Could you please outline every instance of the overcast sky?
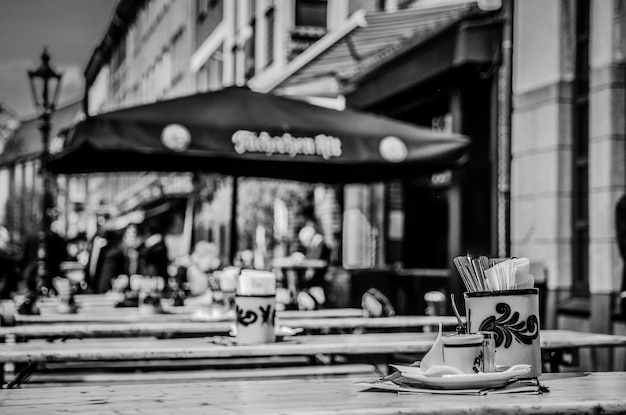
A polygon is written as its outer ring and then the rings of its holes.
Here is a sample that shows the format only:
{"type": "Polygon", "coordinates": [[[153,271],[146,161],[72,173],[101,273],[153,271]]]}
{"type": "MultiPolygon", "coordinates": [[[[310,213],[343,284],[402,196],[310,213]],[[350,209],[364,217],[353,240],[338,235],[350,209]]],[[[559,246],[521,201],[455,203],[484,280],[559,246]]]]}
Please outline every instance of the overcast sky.
{"type": "Polygon", "coordinates": [[[63,74],[61,95],[59,104],[69,103],[81,99],[83,92],[83,72],[95,47],[100,43],[113,15],[117,0],[0,0],[0,102],[12,109],[22,118],[28,118],[36,114],[29,89],[29,82],[26,74],[28,69],[35,69],[39,66],[41,53],[46,45],[50,53],[52,66],[63,74]]]}

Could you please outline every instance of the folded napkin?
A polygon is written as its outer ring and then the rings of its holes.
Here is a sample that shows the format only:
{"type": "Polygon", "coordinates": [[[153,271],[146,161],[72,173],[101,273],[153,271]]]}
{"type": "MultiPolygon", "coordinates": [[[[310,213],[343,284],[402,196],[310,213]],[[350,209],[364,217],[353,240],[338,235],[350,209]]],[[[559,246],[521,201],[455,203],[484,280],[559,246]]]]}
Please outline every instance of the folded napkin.
{"type": "Polygon", "coordinates": [[[442,326],[441,321],[439,324],[438,335],[436,339],[431,348],[422,359],[419,365],[422,371],[426,371],[435,365],[443,365],[443,354],[442,331],[442,326]]]}

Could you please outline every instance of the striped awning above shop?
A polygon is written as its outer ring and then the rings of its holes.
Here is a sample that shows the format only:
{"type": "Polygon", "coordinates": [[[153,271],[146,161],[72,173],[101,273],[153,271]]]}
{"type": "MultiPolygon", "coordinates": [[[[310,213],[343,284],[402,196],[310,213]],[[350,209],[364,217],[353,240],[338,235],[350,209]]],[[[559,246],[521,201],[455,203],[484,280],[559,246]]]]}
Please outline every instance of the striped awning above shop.
{"type": "Polygon", "coordinates": [[[339,95],[342,83],[399,54],[407,48],[428,40],[442,31],[459,24],[467,18],[491,14],[480,9],[472,2],[441,2],[431,6],[400,10],[395,12],[378,12],[356,13],[348,20],[344,26],[330,32],[297,58],[290,62],[280,74],[252,80],[250,84],[252,88],[267,91],[272,90],[285,95],[334,96],[339,95]]]}

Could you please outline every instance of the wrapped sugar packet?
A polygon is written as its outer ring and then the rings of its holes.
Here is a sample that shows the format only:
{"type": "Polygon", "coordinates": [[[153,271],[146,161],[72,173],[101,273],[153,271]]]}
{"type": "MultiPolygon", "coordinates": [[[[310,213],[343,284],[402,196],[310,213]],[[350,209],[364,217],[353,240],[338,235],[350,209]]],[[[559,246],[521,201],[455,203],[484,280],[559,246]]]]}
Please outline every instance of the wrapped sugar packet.
{"type": "Polygon", "coordinates": [[[271,343],[275,341],[275,311],[276,301],[275,297],[276,287],[276,276],[272,272],[253,270],[242,270],[237,280],[237,291],[235,299],[237,343],[241,345],[271,343]]]}
{"type": "Polygon", "coordinates": [[[232,292],[236,290],[237,278],[239,274],[240,270],[238,267],[228,266],[230,267],[225,267],[222,271],[218,276],[218,280],[220,285],[221,290],[227,292],[232,292]]]}
{"type": "Polygon", "coordinates": [[[274,295],[276,290],[276,275],[272,272],[256,270],[244,269],[239,276],[237,282],[237,295],[274,295]]]}
{"type": "Polygon", "coordinates": [[[512,259],[515,268],[514,283],[514,288],[534,288],[534,277],[529,273],[530,267],[530,259],[522,257],[524,258],[518,258],[512,259]]]}

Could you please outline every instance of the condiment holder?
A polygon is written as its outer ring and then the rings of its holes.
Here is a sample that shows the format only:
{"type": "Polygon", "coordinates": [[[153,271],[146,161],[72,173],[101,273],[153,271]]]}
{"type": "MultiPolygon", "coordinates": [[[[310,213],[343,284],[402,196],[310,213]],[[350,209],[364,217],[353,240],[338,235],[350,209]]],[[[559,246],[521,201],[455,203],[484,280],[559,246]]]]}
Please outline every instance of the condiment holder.
{"type": "Polygon", "coordinates": [[[236,294],[235,298],[236,318],[236,330],[237,344],[242,345],[270,343],[275,342],[276,292],[276,276],[273,272],[243,269],[236,280],[236,294]]]}
{"type": "Polygon", "coordinates": [[[524,377],[535,378],[542,374],[539,315],[539,290],[534,287],[534,278],[529,273],[529,262],[527,258],[492,259],[482,256],[475,260],[469,257],[456,257],[454,261],[467,290],[464,294],[467,326],[467,333],[492,332],[495,345],[495,366],[513,366],[519,364],[529,364],[532,370],[524,377]]]}

